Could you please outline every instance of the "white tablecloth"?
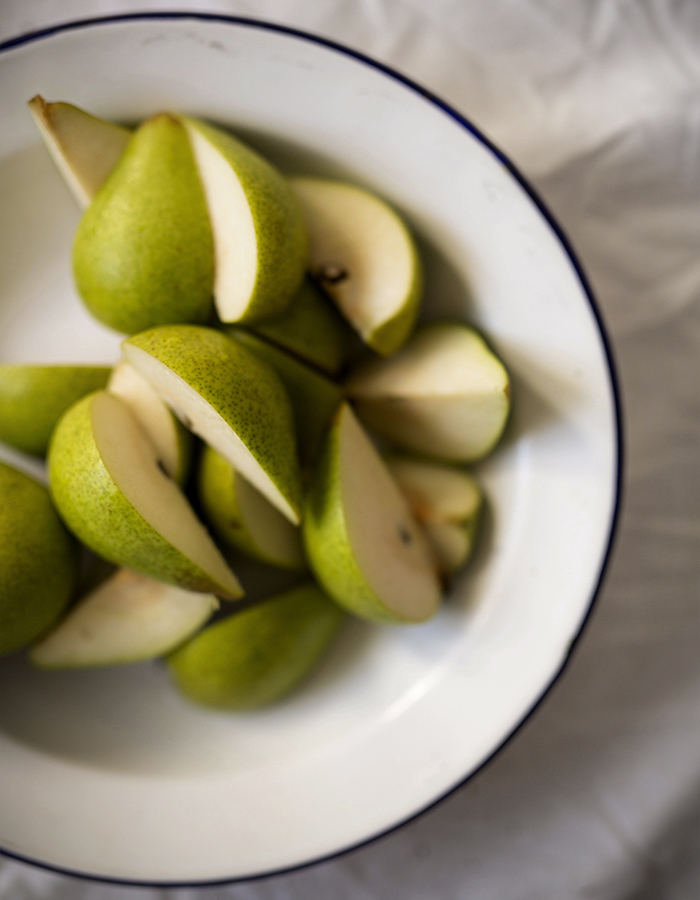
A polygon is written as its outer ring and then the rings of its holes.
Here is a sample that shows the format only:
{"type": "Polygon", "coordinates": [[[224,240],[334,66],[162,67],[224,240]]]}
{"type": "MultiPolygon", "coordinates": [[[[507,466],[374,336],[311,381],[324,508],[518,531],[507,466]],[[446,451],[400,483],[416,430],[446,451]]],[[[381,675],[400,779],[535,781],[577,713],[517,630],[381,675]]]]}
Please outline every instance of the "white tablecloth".
{"type": "MultiPolygon", "coordinates": [[[[694,0],[332,0],[193,0],[186,7],[274,20],[329,36],[394,66],[456,106],[503,148],[536,186],[574,243],[597,295],[621,375],[627,445],[626,501],[612,562],[594,617],[568,669],[537,713],[491,764],[442,804],[391,835],[343,857],[290,875],[209,890],[173,892],[183,898],[254,900],[565,900],[681,900],[700,897],[700,5],[694,0]]],[[[1,0],[0,40],[60,21],[125,11],[174,8],[171,3],[110,0],[1,0]]],[[[0,863],[0,898],[157,898],[172,892],[88,884],[4,859],[0,863]]]]}

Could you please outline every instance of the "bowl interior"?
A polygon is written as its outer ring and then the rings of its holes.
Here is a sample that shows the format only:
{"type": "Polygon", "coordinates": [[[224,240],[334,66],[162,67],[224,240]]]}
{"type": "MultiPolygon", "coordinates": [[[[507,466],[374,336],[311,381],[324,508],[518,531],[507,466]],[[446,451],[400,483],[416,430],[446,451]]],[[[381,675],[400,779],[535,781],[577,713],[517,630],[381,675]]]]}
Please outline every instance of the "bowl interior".
{"type": "MultiPolygon", "coordinates": [[[[504,163],[456,117],[395,76],[352,55],[309,38],[249,23],[151,16],[68,29],[0,52],[0,360],[5,361],[115,361],[120,338],[88,317],[76,297],[70,274],[70,247],[79,213],[34,130],[25,102],[36,93],[76,103],[103,116],[131,123],[161,109],[176,108],[229,126],[289,173],[337,174],[374,189],[403,212],[418,236],[426,267],[425,317],[465,319],[484,331],[514,377],[514,414],[498,452],[477,468],[488,498],[487,520],[474,562],[455,582],[440,615],[425,625],[392,629],[351,621],[316,675],[288,701],[255,713],[231,716],[199,710],[178,698],[158,663],[99,671],[50,674],[34,671],[17,655],[0,660],[0,847],[23,858],[89,875],[139,882],[191,883],[247,877],[310,862],[366,840],[417,813],[470,774],[499,747],[541,696],[562,665],[593,598],[609,542],[616,501],[617,440],[614,391],[600,328],[575,268],[546,217],[504,163]]],[[[41,468],[3,447],[2,456],[36,472],[41,468]]]]}

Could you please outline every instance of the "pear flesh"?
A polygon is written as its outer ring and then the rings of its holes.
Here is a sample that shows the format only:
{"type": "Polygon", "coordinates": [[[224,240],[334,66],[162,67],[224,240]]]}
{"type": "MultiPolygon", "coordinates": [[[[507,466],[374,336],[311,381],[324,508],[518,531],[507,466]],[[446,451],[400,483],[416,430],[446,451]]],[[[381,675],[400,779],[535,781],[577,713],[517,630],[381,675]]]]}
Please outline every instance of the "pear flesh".
{"type": "Polygon", "coordinates": [[[237,342],[215,329],[192,326],[169,326],[150,330],[129,339],[122,344],[124,356],[148,381],[186,426],[216,450],[294,524],[299,524],[301,498],[301,479],[296,450],[293,417],[286,391],[273,369],[237,342]]]}
{"type": "Polygon", "coordinates": [[[194,119],[183,118],[205,194],[214,241],[215,263],[214,299],[219,317],[223,322],[250,321],[279,313],[286,307],[301,284],[308,258],[307,239],[299,207],[287,183],[280,173],[256,152],[230,134],[194,119]]]}
{"type": "Polygon", "coordinates": [[[115,167],[125,150],[132,134],[128,129],[94,116],[74,105],[62,102],[46,102],[39,94],[28,102],[29,110],[46,145],[56,165],[80,207],[86,210],[115,167]]]}
{"type": "Polygon", "coordinates": [[[333,299],[344,316],[368,345],[382,355],[391,355],[404,344],[412,330],[418,313],[422,282],[420,261],[413,239],[404,222],[386,203],[373,194],[354,185],[325,179],[301,177],[289,180],[303,210],[310,243],[311,275],[333,299]]]}
{"type": "Polygon", "coordinates": [[[223,544],[242,553],[267,564],[290,570],[304,570],[306,566],[299,527],[291,524],[266,498],[235,471],[229,462],[212,448],[205,446],[202,452],[198,474],[198,494],[203,515],[212,531],[223,544]]]}
{"type": "Polygon", "coordinates": [[[335,636],[344,618],[342,610],[328,599],[315,584],[307,584],[266,600],[251,608],[232,615],[208,627],[169,656],[168,668],[179,690],[190,700],[209,707],[231,710],[249,710],[278,701],[295,688],[314,669],[335,636]]]}
{"type": "Polygon", "coordinates": [[[211,594],[196,593],[159,582],[122,568],[80,601],[59,624],[59,625],[31,649],[29,656],[31,662],[41,668],[52,669],[80,668],[126,664],[159,657],[169,652],[189,638],[203,626],[218,607],[218,600],[211,594]]]}
{"type": "Polygon", "coordinates": [[[51,435],[56,424],[67,408],[87,394],[104,387],[110,375],[110,368],[101,366],[2,364],[0,368],[0,440],[26,453],[37,456],[45,456],[51,435]]]}
{"type": "Polygon", "coordinates": [[[352,400],[362,421],[371,429],[397,447],[448,462],[471,462],[483,457],[493,449],[502,435],[510,410],[510,386],[508,374],[500,361],[477,332],[461,323],[431,323],[420,328],[406,346],[390,360],[372,360],[350,376],[345,385],[347,394],[352,400]]]}
{"type": "Polygon", "coordinates": [[[140,424],[156,448],[159,460],[168,475],[182,486],[187,476],[192,450],[192,436],[184,427],[144,377],[125,360],[121,360],[114,368],[107,384],[107,390],[128,404],[140,424]]]}
{"type": "Polygon", "coordinates": [[[425,538],[389,471],[348,405],[343,404],[330,429],[307,498],[303,527],[306,550],[313,571],[329,595],[348,610],[368,620],[394,622],[416,622],[428,619],[436,612],[441,599],[441,588],[435,564],[425,538]]]}
{"type": "Polygon", "coordinates": [[[72,532],[94,552],[113,563],[187,589],[235,599],[243,595],[240,585],[177,485],[162,471],[156,450],[126,404],[106,391],[98,391],[81,400],[64,415],[53,434],[48,457],[50,490],[59,513],[72,532]]]}

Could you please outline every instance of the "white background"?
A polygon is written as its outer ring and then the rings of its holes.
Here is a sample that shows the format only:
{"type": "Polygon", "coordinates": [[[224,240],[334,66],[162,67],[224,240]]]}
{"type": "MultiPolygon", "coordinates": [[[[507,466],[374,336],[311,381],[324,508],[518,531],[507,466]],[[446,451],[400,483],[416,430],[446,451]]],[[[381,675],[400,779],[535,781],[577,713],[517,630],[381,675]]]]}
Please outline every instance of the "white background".
{"type": "Polygon", "coordinates": [[[442,804],[395,833],[338,859],[289,875],[200,892],[129,889],[83,882],[0,860],[0,898],[142,899],[170,897],[245,900],[566,900],[683,900],[700,897],[700,394],[700,3],[690,0],[235,0],[173,4],[108,0],[0,0],[0,40],[61,21],[120,12],[183,8],[251,16],[307,29],[359,49],[419,81],[467,115],[509,155],[540,192],[574,244],[598,298],[621,376],[627,447],[625,506],[613,557],[596,612],[569,667],[538,712],[490,765],[442,804]]]}

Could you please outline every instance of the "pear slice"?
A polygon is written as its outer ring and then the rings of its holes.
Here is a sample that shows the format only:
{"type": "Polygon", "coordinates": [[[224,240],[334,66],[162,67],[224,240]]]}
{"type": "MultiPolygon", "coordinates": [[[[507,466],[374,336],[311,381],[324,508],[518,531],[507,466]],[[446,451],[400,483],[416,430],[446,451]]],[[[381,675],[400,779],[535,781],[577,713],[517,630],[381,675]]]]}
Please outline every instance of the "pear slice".
{"type": "Polygon", "coordinates": [[[74,105],[63,102],[46,102],[39,94],[28,102],[29,109],[43,139],[56,165],[80,207],[87,208],[109,176],[123,154],[132,134],[128,129],[96,117],[74,105]]]}
{"type": "Polygon", "coordinates": [[[321,584],[332,598],[356,615],[373,621],[416,622],[430,618],[439,607],[441,587],[430,549],[404,498],[386,466],[348,405],[343,404],[336,416],[327,437],[308,495],[303,523],[304,540],[310,564],[321,584]]]}
{"type": "Polygon", "coordinates": [[[471,554],[483,500],[483,495],[476,479],[466,471],[449,466],[403,457],[392,456],[385,460],[417,519],[422,523],[443,574],[450,575],[465,564],[471,554]]]}
{"type": "Polygon", "coordinates": [[[211,594],[196,593],[157,581],[122,568],[82,599],[53,630],[29,651],[30,662],[42,668],[53,669],[79,668],[125,664],[159,657],[175,649],[203,626],[218,607],[218,600],[211,594]]]}
{"type": "Polygon", "coordinates": [[[107,390],[127,403],[156,448],[159,460],[168,475],[182,486],[185,482],[189,471],[192,455],[193,437],[171,411],[146,379],[132,366],[126,360],[122,360],[114,368],[107,384],[107,390]]]}
{"type": "Polygon", "coordinates": [[[167,114],[160,114],[142,123],[134,133],[123,155],[78,224],[73,247],[73,270],[77,289],[87,307],[96,318],[113,329],[129,334],[157,325],[178,322],[207,322],[212,310],[212,288],[214,276],[214,249],[206,205],[186,131],[179,120],[167,114]]]}
{"type": "Polygon", "coordinates": [[[310,583],[267,599],[253,607],[234,614],[208,627],[168,656],[168,667],[177,686],[186,697],[199,704],[220,709],[237,710],[251,709],[280,700],[306,678],[321,659],[344,619],[344,613],[322,593],[316,585],[310,583]]]}
{"type": "Polygon", "coordinates": [[[274,370],[250,351],[218,330],[194,326],[165,326],[144,332],[125,341],[122,346],[126,359],[143,375],[186,426],[216,450],[294,524],[298,524],[301,504],[301,481],[292,413],[286,391],[274,370]]]}
{"type": "Polygon", "coordinates": [[[456,462],[469,462],[482,458],[493,449],[502,435],[510,409],[510,387],[508,375],[503,365],[477,332],[462,323],[431,323],[420,328],[408,344],[390,360],[373,360],[351,374],[345,385],[347,394],[353,401],[359,416],[368,427],[398,447],[440,460],[456,462]]]}
{"type": "Polygon", "coordinates": [[[194,119],[182,118],[189,137],[206,198],[214,241],[216,264],[214,288],[214,298],[219,317],[223,322],[250,321],[279,313],[286,307],[301,284],[308,258],[308,246],[301,211],[285,179],[270,163],[231,134],[194,119]]]}
{"type": "Polygon", "coordinates": [[[421,264],[413,238],[402,219],[379,197],[355,185],[325,179],[298,177],[289,181],[302,207],[310,242],[311,275],[333,299],[344,316],[368,345],[382,355],[391,355],[405,343],[413,328],[418,313],[422,283],[421,264]]]}
{"type": "Polygon", "coordinates": [[[316,457],[333,415],[343,399],[343,392],[338,384],[277,347],[236,326],[228,326],[227,334],[247,347],[277,372],[288,394],[294,419],[301,465],[310,464],[316,457]]]}
{"type": "Polygon", "coordinates": [[[53,433],[48,456],[50,491],[59,513],[72,532],[91,550],[113,563],[190,590],[215,594],[231,599],[243,596],[240,585],[177,485],[161,469],[156,450],[126,403],[106,391],[99,391],[85,397],[66,412],[53,433]]]}
{"type": "Polygon", "coordinates": [[[267,564],[290,570],[304,570],[306,566],[299,527],[291,524],[266,498],[235,471],[229,462],[212,448],[205,445],[200,459],[197,482],[199,499],[203,517],[222,544],[267,564]]]}
{"type": "Polygon", "coordinates": [[[37,456],[45,456],[52,431],[61,416],[69,406],[90,392],[104,387],[110,375],[110,367],[75,365],[40,365],[4,364],[0,367],[0,440],[24,452],[37,456]]]}

